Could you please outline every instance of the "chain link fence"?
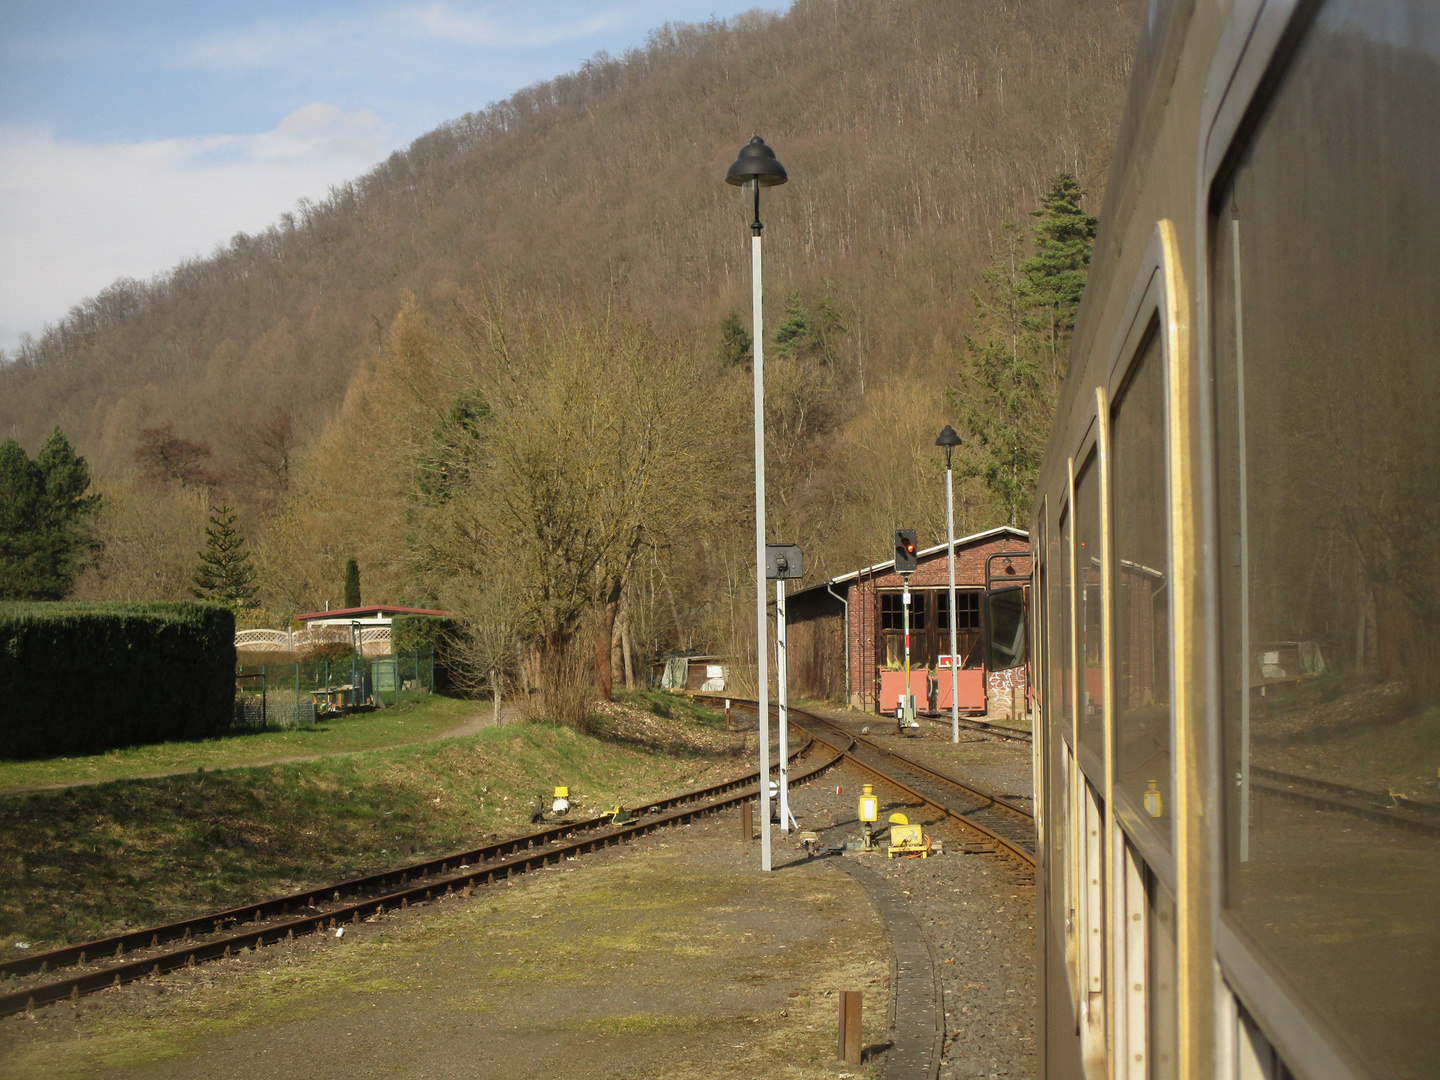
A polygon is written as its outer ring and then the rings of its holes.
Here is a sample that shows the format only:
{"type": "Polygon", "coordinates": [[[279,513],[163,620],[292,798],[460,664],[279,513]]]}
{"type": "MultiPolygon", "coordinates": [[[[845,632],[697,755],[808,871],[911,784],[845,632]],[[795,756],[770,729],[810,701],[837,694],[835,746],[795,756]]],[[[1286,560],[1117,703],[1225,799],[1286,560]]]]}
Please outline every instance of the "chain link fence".
{"type": "Polygon", "coordinates": [[[434,691],[434,653],[428,649],[370,659],[357,655],[337,660],[317,660],[244,667],[237,670],[233,727],[254,729],[287,728],[314,724],[317,720],[373,708],[391,706],[434,691]]]}

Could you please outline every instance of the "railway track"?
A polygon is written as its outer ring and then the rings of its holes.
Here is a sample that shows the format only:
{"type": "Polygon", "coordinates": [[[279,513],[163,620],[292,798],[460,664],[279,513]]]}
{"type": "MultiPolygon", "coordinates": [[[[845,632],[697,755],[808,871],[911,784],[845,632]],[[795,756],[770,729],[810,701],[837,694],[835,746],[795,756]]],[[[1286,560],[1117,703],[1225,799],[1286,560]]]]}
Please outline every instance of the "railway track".
{"type": "MultiPolygon", "coordinates": [[[[259,950],[391,912],[429,904],[457,894],[464,896],[491,883],[634,839],[661,828],[682,824],[755,798],[759,792],[759,771],[648,804],[633,813],[633,819],[617,824],[608,815],[556,826],[450,855],[306,891],[11,960],[0,965],[0,1016],[8,1015],[238,954],[247,949],[259,950]],[[70,971],[60,978],[47,978],[55,971],[70,971]]],[[[824,741],[832,753],[791,777],[798,784],[819,775],[841,759],[843,751],[824,741]]],[[[790,756],[793,763],[812,748],[809,739],[790,756]]]]}
{"type": "MultiPolygon", "coordinates": [[[[963,717],[959,717],[958,723],[961,728],[980,732],[1005,741],[1010,741],[1029,745],[1033,743],[1032,733],[1027,731],[992,722],[963,717]]],[[[943,727],[948,727],[953,719],[947,716],[933,717],[921,717],[943,727]]]]}
{"type": "MultiPolygon", "coordinates": [[[[862,769],[986,837],[1011,854],[1032,871],[1036,865],[1034,815],[1022,806],[931,768],[812,713],[790,707],[791,722],[828,745],[862,769]]],[[[731,700],[733,705],[753,711],[756,703],[731,700]]],[[[711,701],[709,697],[695,694],[696,700],[711,701]]]]}
{"type": "Polygon", "coordinates": [[[1368,791],[1313,778],[1286,773],[1251,764],[1251,789],[1270,796],[1320,809],[1344,813],[1399,829],[1440,837],[1440,806],[1416,802],[1403,796],[1368,791]]]}

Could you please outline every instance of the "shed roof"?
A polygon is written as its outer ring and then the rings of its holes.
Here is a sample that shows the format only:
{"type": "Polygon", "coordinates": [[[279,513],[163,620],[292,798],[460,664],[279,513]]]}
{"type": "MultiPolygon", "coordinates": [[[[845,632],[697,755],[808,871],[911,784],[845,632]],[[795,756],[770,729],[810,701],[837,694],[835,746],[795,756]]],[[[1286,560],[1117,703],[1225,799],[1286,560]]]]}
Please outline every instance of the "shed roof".
{"type": "MultiPolygon", "coordinates": [[[[1028,531],[1009,526],[1000,526],[954,540],[957,549],[999,537],[1007,536],[1028,544],[1029,536],[1028,531]]],[[[872,574],[884,571],[894,566],[896,560],[892,559],[885,562],[871,565],[808,587],[792,595],[792,599],[814,590],[856,579],[866,574],[872,574]]],[[[917,561],[948,551],[950,545],[946,542],[916,552],[917,561]]]]}
{"type": "Polygon", "coordinates": [[[329,619],[357,619],[399,615],[422,615],[444,617],[454,617],[455,613],[449,611],[434,609],[426,609],[388,605],[368,605],[359,607],[321,611],[294,615],[296,621],[305,621],[329,619]]]}

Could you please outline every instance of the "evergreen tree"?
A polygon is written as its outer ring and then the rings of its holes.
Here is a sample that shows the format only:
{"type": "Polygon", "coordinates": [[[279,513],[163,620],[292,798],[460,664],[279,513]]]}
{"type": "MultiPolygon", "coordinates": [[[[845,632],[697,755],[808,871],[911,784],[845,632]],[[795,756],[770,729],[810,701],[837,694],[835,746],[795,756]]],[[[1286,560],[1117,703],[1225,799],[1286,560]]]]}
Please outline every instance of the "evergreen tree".
{"type": "Polygon", "coordinates": [[[432,431],[428,444],[419,455],[417,461],[415,491],[411,494],[427,505],[437,506],[446,503],[455,491],[463,489],[468,482],[472,472],[480,462],[486,423],[491,417],[491,407],[479,389],[470,388],[459,392],[452,401],[446,416],[432,431]]]}
{"type": "Polygon", "coordinates": [[[980,327],[964,338],[968,355],[961,382],[950,393],[980,453],[972,471],[982,477],[1012,526],[1028,519],[1041,460],[1064,375],[1070,341],[1092,251],[1096,220],[1078,208],[1083,192],[1072,176],[1060,175],[1043,198],[1033,230],[1035,252],[1027,259],[1020,226],[1007,221],[989,267],[982,273],[983,295],[972,293],[980,327]]]}
{"type": "Polygon", "coordinates": [[[343,606],[348,609],[362,606],[360,583],[360,574],[357,561],[352,558],[347,560],[345,568],[344,591],[344,599],[343,606]]]}
{"type": "Polygon", "coordinates": [[[224,499],[218,508],[213,508],[206,531],[206,550],[200,554],[201,562],[192,579],[192,594],[201,599],[216,600],[237,608],[253,607],[255,603],[254,570],[249,564],[249,553],[244,548],[244,536],[238,524],[236,511],[224,499]]]}
{"type": "Polygon", "coordinates": [[[1032,227],[1036,251],[1021,267],[1027,281],[1032,309],[1029,319],[1031,327],[1040,335],[1057,376],[1063,379],[1070,337],[1084,288],[1098,223],[1096,218],[1084,212],[1079,205],[1085,194],[1073,176],[1061,173],[1032,215],[1036,220],[1032,227]]]}
{"type": "Polygon", "coordinates": [[[780,358],[789,358],[804,350],[808,343],[811,331],[808,322],[806,310],[800,293],[796,291],[791,294],[786,304],[785,315],[773,336],[777,354],[780,358]]]}
{"type": "Polygon", "coordinates": [[[719,360],[723,367],[749,366],[753,362],[752,347],[752,337],[745,328],[735,309],[731,308],[720,324],[721,338],[719,350],[719,360]]]}
{"type": "Polygon", "coordinates": [[[46,440],[33,462],[12,438],[0,445],[0,598],[58,600],[67,595],[87,555],[96,550],[89,526],[100,508],[100,495],[86,495],[90,482],[86,460],[76,455],[58,425],[46,440]]]}

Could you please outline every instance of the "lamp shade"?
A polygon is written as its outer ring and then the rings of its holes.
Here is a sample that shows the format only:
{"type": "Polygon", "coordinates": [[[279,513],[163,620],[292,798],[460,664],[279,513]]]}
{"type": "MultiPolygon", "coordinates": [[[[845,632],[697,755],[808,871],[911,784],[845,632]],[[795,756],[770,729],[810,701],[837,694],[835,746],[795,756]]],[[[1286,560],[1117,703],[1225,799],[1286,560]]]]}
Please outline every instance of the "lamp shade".
{"type": "Polygon", "coordinates": [[[757,134],[740,151],[736,161],[727,169],[726,182],[732,185],[739,186],[753,180],[763,187],[777,186],[787,182],[788,176],[784,167],[777,159],[773,150],[757,134]]]}
{"type": "Polygon", "coordinates": [[[953,427],[947,424],[935,441],[935,445],[943,447],[950,448],[961,445],[962,441],[958,434],[954,431],[953,427]]]}

